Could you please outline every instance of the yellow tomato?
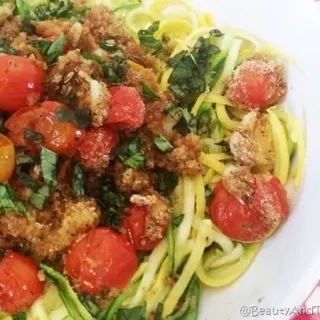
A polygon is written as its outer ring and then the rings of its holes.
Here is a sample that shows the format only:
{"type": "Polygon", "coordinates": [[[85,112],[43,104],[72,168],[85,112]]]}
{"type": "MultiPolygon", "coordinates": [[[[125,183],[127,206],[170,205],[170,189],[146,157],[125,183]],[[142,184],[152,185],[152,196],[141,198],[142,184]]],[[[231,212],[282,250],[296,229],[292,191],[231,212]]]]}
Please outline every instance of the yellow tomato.
{"type": "Polygon", "coordinates": [[[15,150],[12,141],[2,134],[0,134],[0,182],[4,182],[9,180],[13,173],[15,168],[15,150]]]}

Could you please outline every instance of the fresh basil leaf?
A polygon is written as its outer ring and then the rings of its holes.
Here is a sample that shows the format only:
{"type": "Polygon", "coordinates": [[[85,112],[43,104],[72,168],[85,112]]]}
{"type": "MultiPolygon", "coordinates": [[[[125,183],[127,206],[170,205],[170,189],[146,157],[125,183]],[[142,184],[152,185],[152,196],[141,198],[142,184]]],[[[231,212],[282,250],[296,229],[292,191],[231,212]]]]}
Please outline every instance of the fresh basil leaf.
{"type": "Polygon", "coordinates": [[[83,108],[75,110],[68,109],[63,107],[59,107],[56,111],[56,115],[57,119],[61,122],[70,122],[72,123],[79,128],[87,128],[91,123],[91,114],[89,109],[87,108],[83,108]]]}
{"type": "Polygon", "coordinates": [[[43,135],[28,128],[25,128],[24,131],[24,139],[34,144],[41,144],[44,140],[44,139],[43,135]]]}
{"type": "Polygon", "coordinates": [[[197,125],[197,121],[196,117],[189,113],[188,110],[184,109],[180,109],[180,118],[173,128],[180,132],[180,133],[185,134],[192,133],[196,133],[197,125]]]}
{"type": "Polygon", "coordinates": [[[54,0],[52,1],[48,1],[48,3],[41,4],[37,6],[37,7],[30,11],[31,16],[32,16],[38,20],[46,20],[56,18],[70,17],[74,15],[73,8],[73,4],[69,1],[58,1],[54,0]]]}
{"type": "Polygon", "coordinates": [[[52,43],[49,48],[46,55],[46,62],[49,64],[51,64],[55,62],[60,55],[64,53],[64,47],[66,42],[66,38],[64,34],[61,34],[59,38],[52,43]]]}
{"type": "Polygon", "coordinates": [[[17,313],[13,315],[12,316],[12,320],[27,320],[27,317],[25,313],[24,312],[20,312],[18,313],[17,313]]]}
{"type": "Polygon", "coordinates": [[[107,63],[108,62],[105,62],[101,65],[104,75],[111,84],[119,84],[123,82],[124,78],[129,66],[128,65],[126,58],[123,51],[119,49],[114,53],[110,56],[111,62],[107,63]]]}
{"type": "Polygon", "coordinates": [[[18,201],[16,198],[15,192],[11,189],[10,185],[5,183],[0,183],[0,214],[5,212],[7,211],[20,213],[27,214],[27,209],[22,202],[18,201]]]}
{"type": "Polygon", "coordinates": [[[99,44],[101,48],[109,52],[113,52],[119,49],[118,48],[116,41],[113,39],[104,39],[106,40],[101,40],[99,44]]]}
{"type": "Polygon", "coordinates": [[[91,315],[95,317],[98,316],[101,311],[101,310],[96,301],[93,297],[83,293],[79,295],[79,299],[80,301],[90,313],[91,315]]]}
{"type": "Polygon", "coordinates": [[[33,193],[29,199],[29,202],[36,208],[40,210],[43,209],[46,203],[50,197],[50,187],[47,185],[45,185],[41,187],[34,193],[33,193]]]}
{"type": "Polygon", "coordinates": [[[28,174],[24,172],[18,172],[17,175],[17,181],[26,187],[31,189],[33,190],[37,190],[39,187],[38,183],[28,174]]]}
{"type": "Polygon", "coordinates": [[[40,158],[41,160],[41,165],[42,175],[45,182],[49,187],[54,187],[57,185],[56,174],[56,168],[58,160],[58,155],[54,152],[42,146],[40,158]]]}
{"type": "Polygon", "coordinates": [[[154,21],[147,29],[139,30],[138,33],[138,37],[140,42],[144,47],[155,50],[155,52],[158,52],[163,49],[163,46],[162,41],[155,38],[154,35],[159,29],[160,23],[159,21],[154,21]]]}
{"type": "Polygon", "coordinates": [[[21,23],[21,27],[22,31],[26,32],[28,35],[32,35],[36,34],[36,29],[35,25],[31,22],[31,20],[27,18],[23,18],[21,23]]]}
{"type": "Polygon", "coordinates": [[[76,164],[74,168],[73,179],[73,194],[75,197],[79,197],[84,196],[85,193],[84,188],[84,173],[80,165],[78,164],[76,164]]]}
{"type": "Polygon", "coordinates": [[[117,227],[122,224],[122,219],[124,215],[124,211],[128,204],[128,201],[123,194],[118,191],[112,179],[108,177],[102,178],[99,193],[98,203],[101,209],[102,213],[101,221],[102,225],[109,227],[117,227]]]}
{"type": "Polygon", "coordinates": [[[174,190],[178,183],[178,175],[165,169],[160,168],[156,170],[155,169],[156,177],[155,186],[156,190],[164,196],[166,197],[166,196],[170,195],[173,190],[174,190]]]}
{"type": "Polygon", "coordinates": [[[144,320],[146,319],[145,312],[145,307],[143,306],[136,306],[138,307],[130,308],[122,308],[118,310],[116,318],[118,320],[144,320]]]}
{"type": "Polygon", "coordinates": [[[170,152],[174,149],[172,145],[167,139],[160,135],[158,135],[154,137],[154,143],[155,145],[161,152],[166,153],[170,152]]]}
{"type": "Polygon", "coordinates": [[[89,52],[84,52],[82,53],[81,53],[84,58],[88,60],[92,60],[98,62],[96,63],[102,64],[106,62],[99,56],[93,53],[89,52]]]}
{"type": "Polygon", "coordinates": [[[10,55],[18,55],[19,52],[13,48],[11,48],[7,40],[3,39],[0,39],[0,53],[2,53],[10,55]]]}
{"type": "Polygon", "coordinates": [[[115,152],[115,153],[118,157],[127,167],[136,168],[141,167],[144,163],[144,155],[141,140],[136,137],[118,147],[115,152]]]}
{"type": "Polygon", "coordinates": [[[156,94],[154,92],[148,85],[144,84],[143,84],[142,95],[147,98],[154,101],[154,100],[158,100],[161,98],[156,94]]]}
{"type": "Polygon", "coordinates": [[[46,56],[49,49],[53,42],[53,41],[46,40],[40,39],[32,39],[34,40],[30,40],[29,43],[37,48],[42,55],[46,56]]]}

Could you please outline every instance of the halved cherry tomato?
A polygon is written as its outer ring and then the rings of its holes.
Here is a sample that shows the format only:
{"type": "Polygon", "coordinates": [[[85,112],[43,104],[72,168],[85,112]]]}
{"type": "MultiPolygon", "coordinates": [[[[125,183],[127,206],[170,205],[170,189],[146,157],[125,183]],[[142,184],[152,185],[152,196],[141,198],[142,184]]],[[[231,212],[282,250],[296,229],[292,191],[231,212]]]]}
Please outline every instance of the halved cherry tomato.
{"type": "Polygon", "coordinates": [[[230,192],[228,190],[223,181],[218,182],[214,190],[214,197],[209,207],[210,215],[212,220],[224,234],[235,240],[247,242],[258,242],[263,240],[272,234],[272,233],[288,215],[289,211],[289,207],[286,195],[286,192],[284,188],[276,177],[268,177],[261,175],[256,175],[254,180],[253,193],[248,197],[239,198],[230,192]]]}
{"type": "Polygon", "coordinates": [[[0,57],[0,109],[9,112],[13,112],[21,108],[34,105],[39,101],[43,94],[44,86],[44,71],[33,61],[24,57],[4,55],[0,57]]]}
{"type": "Polygon", "coordinates": [[[165,234],[168,227],[169,221],[168,217],[163,217],[165,218],[156,222],[154,219],[153,224],[154,231],[151,238],[147,234],[147,223],[148,215],[150,216],[150,210],[157,210],[157,208],[152,206],[140,206],[132,204],[127,210],[128,215],[124,219],[125,232],[126,236],[134,246],[138,250],[149,251],[155,248],[157,244],[161,241],[165,234]]]}
{"type": "Polygon", "coordinates": [[[131,244],[125,241],[120,235],[108,228],[96,228],[87,233],[81,240],[73,244],[65,256],[65,271],[75,286],[79,291],[91,294],[97,294],[106,289],[111,288],[116,288],[121,289],[126,285],[137,269],[138,263],[137,257],[131,244]]]}
{"type": "Polygon", "coordinates": [[[110,106],[107,123],[113,125],[117,128],[122,129],[136,129],[142,126],[144,120],[145,112],[145,107],[144,103],[136,89],[132,87],[122,86],[118,86],[108,89],[111,95],[110,106]]]}
{"type": "Polygon", "coordinates": [[[2,134],[0,134],[0,182],[4,182],[9,180],[13,173],[15,168],[15,150],[12,141],[2,134]]]}
{"type": "Polygon", "coordinates": [[[284,74],[283,67],[279,65],[271,59],[269,60],[256,58],[256,59],[248,60],[242,63],[235,71],[231,80],[229,81],[226,93],[228,98],[237,106],[246,109],[258,109],[263,110],[279,102],[284,96],[286,92],[286,84],[284,78],[284,74]]]}
{"type": "Polygon", "coordinates": [[[80,159],[83,165],[88,168],[93,170],[97,170],[104,169],[108,166],[112,150],[117,146],[119,142],[119,138],[118,133],[114,130],[107,127],[102,127],[98,128],[92,128],[87,131],[84,142],[79,146],[79,153],[80,159]]]}
{"type": "Polygon", "coordinates": [[[21,311],[23,311],[32,305],[35,300],[37,300],[44,290],[44,282],[40,281],[36,263],[31,259],[15,252],[8,251],[0,262],[0,310],[10,313],[15,313],[21,311]]]}
{"type": "Polygon", "coordinates": [[[47,101],[42,103],[39,107],[27,108],[19,110],[6,121],[5,126],[9,131],[8,135],[15,145],[26,146],[30,148],[34,148],[36,147],[24,139],[24,129],[28,128],[43,135],[44,139],[43,145],[49,149],[60,154],[68,154],[75,151],[84,138],[85,130],[77,128],[75,125],[69,122],[60,122],[56,117],[56,111],[59,107],[64,108],[68,108],[61,103],[53,101],[47,101]]]}

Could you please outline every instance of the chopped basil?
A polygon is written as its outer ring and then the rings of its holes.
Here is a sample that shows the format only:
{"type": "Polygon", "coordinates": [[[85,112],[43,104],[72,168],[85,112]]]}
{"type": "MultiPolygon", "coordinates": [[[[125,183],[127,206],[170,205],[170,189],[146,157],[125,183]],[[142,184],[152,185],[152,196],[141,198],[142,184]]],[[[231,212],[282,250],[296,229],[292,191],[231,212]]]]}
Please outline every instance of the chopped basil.
{"type": "Polygon", "coordinates": [[[183,109],[179,108],[180,116],[179,120],[174,127],[174,129],[178,130],[180,133],[185,134],[192,133],[196,133],[197,121],[196,117],[189,113],[187,109],[183,109]]]}
{"type": "Polygon", "coordinates": [[[36,208],[40,210],[43,209],[46,203],[50,197],[50,188],[48,185],[44,185],[34,193],[33,193],[29,199],[29,202],[36,208]]]}
{"type": "Polygon", "coordinates": [[[172,145],[167,139],[160,135],[158,135],[154,137],[154,143],[157,148],[162,152],[164,153],[171,152],[173,150],[173,146],[172,145]]]}
{"type": "Polygon", "coordinates": [[[141,44],[145,47],[150,49],[154,49],[156,53],[162,50],[163,46],[162,41],[155,38],[154,35],[159,29],[160,23],[161,22],[157,21],[151,24],[147,29],[140,30],[138,33],[138,37],[141,44]]]}
{"type": "Polygon", "coordinates": [[[56,1],[50,1],[46,4],[41,4],[37,6],[37,7],[30,11],[30,15],[34,16],[37,20],[46,20],[56,18],[70,17],[73,13],[73,4],[69,1],[60,1],[54,0],[56,1]]]}
{"type": "Polygon", "coordinates": [[[42,147],[41,152],[40,159],[41,157],[41,165],[42,175],[45,182],[49,187],[55,187],[57,183],[56,178],[56,168],[58,160],[58,155],[54,152],[44,147],[42,147]]]}
{"type": "Polygon", "coordinates": [[[33,190],[37,190],[39,187],[38,183],[28,174],[24,172],[18,172],[17,175],[17,181],[26,187],[31,189],[33,190]]]}
{"type": "Polygon", "coordinates": [[[116,187],[112,179],[108,177],[104,177],[101,181],[101,186],[100,186],[98,202],[102,212],[101,223],[106,226],[111,227],[116,227],[121,224],[123,215],[124,215],[124,211],[127,206],[127,200],[122,193],[118,192],[116,187]]]}
{"type": "Polygon", "coordinates": [[[99,44],[101,48],[109,52],[113,52],[119,49],[118,48],[118,47],[115,40],[113,39],[104,39],[106,40],[101,40],[99,44]]]}
{"type": "Polygon", "coordinates": [[[72,123],[79,128],[87,128],[91,123],[91,114],[89,109],[87,108],[83,108],[75,110],[68,109],[63,107],[59,107],[56,111],[56,116],[59,121],[64,122],[70,122],[72,123]]]}
{"type": "Polygon", "coordinates": [[[31,155],[25,150],[18,150],[20,149],[16,147],[16,165],[18,166],[30,164],[34,164],[36,161],[35,157],[31,155]]]}
{"type": "Polygon", "coordinates": [[[35,25],[31,22],[31,20],[27,18],[23,18],[22,22],[21,23],[21,27],[22,31],[26,32],[28,35],[32,35],[36,34],[36,29],[35,25]]]}
{"type": "Polygon", "coordinates": [[[35,132],[28,128],[25,128],[24,131],[24,136],[25,140],[34,144],[40,144],[42,143],[44,139],[43,135],[37,132],[35,132]]]}
{"type": "Polygon", "coordinates": [[[85,293],[79,295],[79,299],[80,301],[90,313],[91,315],[95,317],[98,316],[101,311],[101,310],[97,303],[95,299],[87,294],[83,294],[85,293]]]}
{"type": "Polygon", "coordinates": [[[141,167],[144,163],[144,155],[141,141],[139,138],[135,137],[126,143],[122,144],[121,146],[117,148],[115,152],[118,157],[127,167],[136,168],[141,167]]]}
{"type": "Polygon", "coordinates": [[[78,164],[76,164],[74,168],[73,177],[73,194],[75,197],[79,197],[84,196],[85,193],[84,188],[84,173],[80,165],[78,164]]]}
{"type": "Polygon", "coordinates": [[[13,315],[12,316],[12,320],[26,320],[27,318],[26,314],[24,312],[20,312],[18,313],[17,313],[13,315]]]}
{"type": "Polygon", "coordinates": [[[32,39],[34,40],[30,40],[29,43],[34,46],[39,50],[42,55],[46,55],[49,49],[53,42],[49,40],[39,39],[32,39]]]}
{"type": "Polygon", "coordinates": [[[212,187],[211,189],[208,185],[207,187],[206,185],[205,192],[206,201],[210,201],[213,196],[213,192],[212,187]]]}
{"type": "Polygon", "coordinates": [[[156,176],[155,186],[156,190],[164,196],[166,196],[170,195],[173,190],[174,190],[178,183],[178,176],[176,173],[168,171],[168,170],[158,168],[160,169],[155,170],[156,176]]]}
{"type": "Polygon", "coordinates": [[[0,39],[0,53],[2,53],[12,55],[17,55],[19,52],[13,48],[11,48],[7,40],[3,39],[0,39]]]}
{"type": "Polygon", "coordinates": [[[118,310],[116,317],[117,320],[145,320],[146,318],[145,311],[145,307],[143,306],[136,306],[138,307],[130,308],[122,308],[118,310]]]}
{"type": "Polygon", "coordinates": [[[157,94],[153,93],[155,92],[148,86],[149,85],[143,84],[142,95],[147,98],[151,100],[159,100],[160,98],[157,94]]]}
{"type": "Polygon", "coordinates": [[[82,53],[81,53],[84,58],[88,60],[92,60],[98,62],[96,63],[102,64],[106,62],[99,56],[91,52],[84,52],[82,53]]]}
{"type": "Polygon", "coordinates": [[[5,183],[0,183],[0,214],[1,214],[7,211],[21,213],[27,214],[27,209],[22,202],[18,201],[16,198],[15,192],[11,189],[10,185],[5,183]]]}
{"type": "Polygon", "coordinates": [[[128,64],[126,60],[126,58],[123,51],[119,49],[114,53],[110,56],[111,60],[109,63],[105,62],[101,65],[104,75],[111,84],[119,84],[123,82],[126,73],[128,68],[128,64]]]}

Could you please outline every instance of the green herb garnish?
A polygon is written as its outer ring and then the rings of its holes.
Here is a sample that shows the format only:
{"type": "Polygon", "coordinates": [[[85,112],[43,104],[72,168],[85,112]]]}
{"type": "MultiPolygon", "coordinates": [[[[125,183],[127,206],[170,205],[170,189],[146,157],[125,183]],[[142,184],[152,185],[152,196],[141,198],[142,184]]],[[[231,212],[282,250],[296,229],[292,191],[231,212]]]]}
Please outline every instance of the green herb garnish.
{"type": "Polygon", "coordinates": [[[40,210],[43,209],[46,203],[50,197],[50,188],[48,185],[44,185],[38,189],[35,193],[33,193],[29,199],[29,202],[36,208],[40,210]]]}
{"type": "Polygon", "coordinates": [[[173,150],[173,146],[172,145],[167,139],[160,135],[158,135],[154,137],[154,143],[157,148],[162,152],[165,153],[171,152],[173,150]]]}
{"type": "Polygon", "coordinates": [[[128,142],[123,144],[119,147],[117,148],[115,152],[117,156],[127,167],[136,168],[141,167],[144,163],[144,155],[141,140],[136,137],[134,138],[128,142]]]}
{"type": "Polygon", "coordinates": [[[13,315],[12,316],[12,320],[26,320],[27,318],[26,314],[24,312],[20,312],[18,313],[17,313],[13,315]]]}
{"type": "Polygon", "coordinates": [[[0,215],[5,212],[7,211],[26,214],[27,213],[27,209],[22,202],[18,201],[16,198],[15,192],[12,189],[9,184],[5,183],[0,183],[0,215]]]}
{"type": "Polygon", "coordinates": [[[116,318],[118,320],[145,320],[146,318],[145,311],[145,307],[143,306],[136,306],[138,307],[130,308],[122,308],[118,310],[116,318]]]}
{"type": "Polygon", "coordinates": [[[155,171],[156,175],[155,187],[157,191],[166,197],[166,196],[170,195],[173,190],[174,190],[178,183],[178,176],[176,173],[168,171],[168,170],[159,168],[155,171]]]}
{"type": "Polygon", "coordinates": [[[118,47],[115,40],[113,39],[104,39],[106,40],[101,40],[99,44],[101,48],[109,52],[113,52],[119,49],[118,48],[118,47]]]}
{"type": "Polygon", "coordinates": [[[79,197],[84,196],[85,193],[84,188],[84,173],[80,165],[78,164],[76,164],[74,168],[73,177],[73,194],[75,197],[79,197]]]}
{"type": "Polygon", "coordinates": [[[16,50],[10,47],[10,46],[7,40],[3,39],[0,39],[0,53],[2,53],[10,55],[17,55],[19,52],[16,50]]]}
{"type": "Polygon", "coordinates": [[[159,29],[160,23],[161,22],[157,21],[151,24],[147,29],[143,29],[138,32],[138,37],[141,44],[145,47],[149,49],[154,49],[156,53],[162,50],[163,46],[162,41],[155,38],[154,35],[159,29]]]}
{"type": "Polygon", "coordinates": [[[54,152],[42,146],[40,158],[41,160],[41,165],[42,175],[45,182],[49,187],[54,187],[57,185],[56,174],[56,168],[58,160],[58,155],[54,152]]]}
{"type": "Polygon", "coordinates": [[[143,83],[142,95],[147,98],[151,100],[159,100],[160,98],[148,85],[144,84],[143,83]]]}
{"type": "Polygon", "coordinates": [[[41,144],[44,140],[44,139],[43,135],[28,128],[25,128],[24,131],[24,139],[34,144],[41,144]]]}
{"type": "Polygon", "coordinates": [[[39,187],[38,183],[28,174],[24,172],[18,172],[17,175],[17,181],[26,187],[31,189],[33,190],[37,190],[39,187]]]}
{"type": "Polygon", "coordinates": [[[69,122],[73,123],[76,127],[81,128],[87,128],[91,123],[91,113],[89,109],[87,108],[83,108],[75,110],[68,109],[63,107],[59,107],[56,111],[56,115],[57,119],[61,122],[69,122]]]}

